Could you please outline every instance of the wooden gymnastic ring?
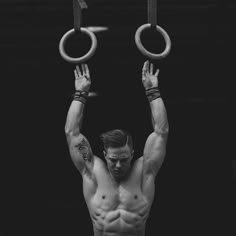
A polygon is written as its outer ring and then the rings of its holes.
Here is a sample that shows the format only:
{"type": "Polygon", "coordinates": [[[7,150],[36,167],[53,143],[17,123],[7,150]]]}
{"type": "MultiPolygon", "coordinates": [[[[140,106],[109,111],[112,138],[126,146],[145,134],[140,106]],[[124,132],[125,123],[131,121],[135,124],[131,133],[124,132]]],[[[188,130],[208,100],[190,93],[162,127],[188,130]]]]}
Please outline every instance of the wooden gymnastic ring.
{"type": "Polygon", "coordinates": [[[141,42],[141,37],[140,37],[143,30],[144,30],[151,27],[151,25],[150,23],[146,23],[148,24],[141,25],[137,30],[135,34],[135,41],[136,45],[140,51],[144,56],[146,56],[151,59],[161,59],[167,56],[169,53],[171,49],[171,41],[169,36],[165,30],[159,26],[157,24],[155,27],[156,30],[161,33],[165,41],[166,45],[165,49],[162,53],[158,54],[155,54],[150,52],[146,50],[141,42]]]}
{"type": "Polygon", "coordinates": [[[89,30],[85,28],[81,27],[80,30],[82,33],[86,33],[90,38],[92,43],[91,46],[90,50],[84,55],[81,57],[77,58],[73,58],[67,55],[64,48],[66,42],[71,35],[75,33],[75,30],[73,29],[70,30],[64,34],[60,41],[59,46],[59,51],[63,59],[70,63],[77,64],[82,63],[88,60],[92,57],[96,50],[97,46],[97,40],[95,34],[89,30]]]}

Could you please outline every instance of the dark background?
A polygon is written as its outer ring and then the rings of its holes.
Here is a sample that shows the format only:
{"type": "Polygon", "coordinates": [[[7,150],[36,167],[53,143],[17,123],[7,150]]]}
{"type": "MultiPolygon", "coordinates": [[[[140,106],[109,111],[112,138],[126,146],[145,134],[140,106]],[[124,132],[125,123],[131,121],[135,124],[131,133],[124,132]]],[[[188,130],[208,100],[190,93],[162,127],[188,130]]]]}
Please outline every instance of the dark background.
{"type": "MultiPolygon", "coordinates": [[[[173,231],[182,235],[205,234],[222,231],[226,236],[223,224],[227,216],[229,201],[228,183],[225,182],[226,175],[231,177],[229,165],[225,176],[225,162],[229,156],[231,122],[229,116],[233,104],[228,101],[232,93],[229,85],[234,78],[232,75],[234,62],[233,58],[235,39],[234,26],[235,5],[234,1],[200,0],[164,0],[158,1],[157,23],[168,32],[172,41],[172,50],[166,59],[152,62],[160,69],[159,79],[160,89],[167,109],[170,128],[166,159],[156,179],[156,195],[147,225],[147,235],[172,235],[173,231]]],[[[29,185],[23,190],[21,181],[17,186],[16,195],[11,196],[11,205],[20,206],[20,210],[10,212],[7,219],[18,221],[26,210],[26,204],[29,209],[27,220],[22,222],[19,227],[25,235],[92,235],[92,226],[82,192],[82,181],[70,158],[64,133],[65,120],[74,90],[74,65],[68,63],[61,58],[58,49],[59,42],[63,34],[73,27],[73,17],[72,0],[10,0],[0,0],[0,9],[2,34],[0,40],[1,53],[4,63],[2,68],[6,73],[5,80],[18,90],[15,97],[12,91],[6,91],[13,99],[10,107],[20,122],[13,122],[11,126],[14,130],[17,125],[24,130],[15,133],[17,140],[22,141],[21,148],[25,155],[30,157],[24,168],[27,174],[25,180],[29,185]],[[23,202],[18,201],[22,195],[23,202]]],[[[137,49],[134,40],[134,34],[138,27],[147,22],[147,0],[89,0],[87,9],[83,13],[83,26],[107,26],[109,31],[97,33],[98,47],[95,55],[88,62],[92,79],[91,90],[99,92],[99,97],[89,99],[84,115],[83,130],[96,154],[102,157],[102,148],[98,134],[113,128],[124,128],[133,134],[136,158],[141,156],[145,141],[151,131],[150,112],[141,81],[141,72],[143,64],[146,59],[137,49]]],[[[86,36],[76,35],[69,40],[67,46],[68,53],[73,56],[83,55],[91,47],[86,36]]],[[[161,52],[165,46],[160,35],[150,30],[143,33],[143,44],[153,52],[161,52]]],[[[13,222],[3,233],[10,236],[14,226],[13,222]]],[[[12,175],[14,183],[19,175],[12,175]]]]}

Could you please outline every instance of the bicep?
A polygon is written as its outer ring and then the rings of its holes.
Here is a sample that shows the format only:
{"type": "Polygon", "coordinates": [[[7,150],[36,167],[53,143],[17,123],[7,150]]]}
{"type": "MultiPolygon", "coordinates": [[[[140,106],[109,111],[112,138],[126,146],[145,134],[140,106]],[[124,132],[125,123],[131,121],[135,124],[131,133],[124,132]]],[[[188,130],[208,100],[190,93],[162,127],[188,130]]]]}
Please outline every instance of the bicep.
{"type": "Polygon", "coordinates": [[[67,139],[69,147],[70,154],[73,162],[78,170],[79,170],[81,174],[87,173],[92,171],[94,160],[93,155],[90,144],[89,143],[87,139],[84,135],[80,133],[79,135],[67,135],[67,139]]]}
{"type": "Polygon", "coordinates": [[[144,166],[144,170],[145,174],[151,174],[156,175],[163,163],[166,151],[167,135],[168,134],[157,134],[154,132],[151,134],[150,134],[146,142],[143,155],[144,166]]]}

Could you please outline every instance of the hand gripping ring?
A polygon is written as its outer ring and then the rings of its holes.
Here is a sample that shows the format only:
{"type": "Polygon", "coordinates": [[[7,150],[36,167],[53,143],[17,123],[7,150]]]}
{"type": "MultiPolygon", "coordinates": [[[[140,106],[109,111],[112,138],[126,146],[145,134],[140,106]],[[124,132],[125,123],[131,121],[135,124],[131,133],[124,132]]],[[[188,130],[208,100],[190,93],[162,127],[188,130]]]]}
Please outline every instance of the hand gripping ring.
{"type": "Polygon", "coordinates": [[[90,50],[83,56],[78,58],[73,58],[67,55],[65,51],[64,46],[66,42],[71,35],[75,33],[75,30],[73,29],[70,30],[64,34],[60,41],[59,46],[59,51],[63,59],[70,63],[72,63],[77,64],[82,63],[88,60],[92,57],[96,50],[97,46],[97,40],[95,34],[89,30],[85,28],[81,27],[80,29],[82,33],[86,33],[90,38],[92,43],[90,50]]]}
{"type": "Polygon", "coordinates": [[[142,31],[146,29],[151,27],[151,25],[150,23],[146,23],[148,24],[141,25],[137,30],[135,34],[135,39],[136,45],[140,51],[143,55],[148,57],[152,59],[161,59],[165,57],[169,54],[171,47],[171,41],[169,36],[165,30],[159,26],[157,24],[155,27],[156,30],[161,33],[164,38],[166,44],[166,48],[165,49],[162,53],[158,54],[155,54],[150,52],[146,50],[141,42],[141,38],[140,38],[142,31]]]}

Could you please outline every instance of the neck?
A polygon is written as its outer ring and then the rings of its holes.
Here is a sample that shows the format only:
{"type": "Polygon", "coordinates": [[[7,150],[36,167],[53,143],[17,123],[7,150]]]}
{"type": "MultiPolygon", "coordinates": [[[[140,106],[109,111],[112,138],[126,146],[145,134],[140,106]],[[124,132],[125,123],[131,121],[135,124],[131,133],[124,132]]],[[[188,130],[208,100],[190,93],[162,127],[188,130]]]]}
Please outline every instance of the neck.
{"type": "Polygon", "coordinates": [[[121,179],[115,178],[111,172],[109,171],[110,176],[112,180],[114,183],[114,184],[119,185],[121,181],[121,179]]]}
{"type": "Polygon", "coordinates": [[[125,181],[127,178],[128,180],[128,178],[130,171],[128,171],[125,175],[120,178],[118,178],[114,177],[112,173],[109,171],[109,173],[113,182],[118,185],[125,181]]]}

